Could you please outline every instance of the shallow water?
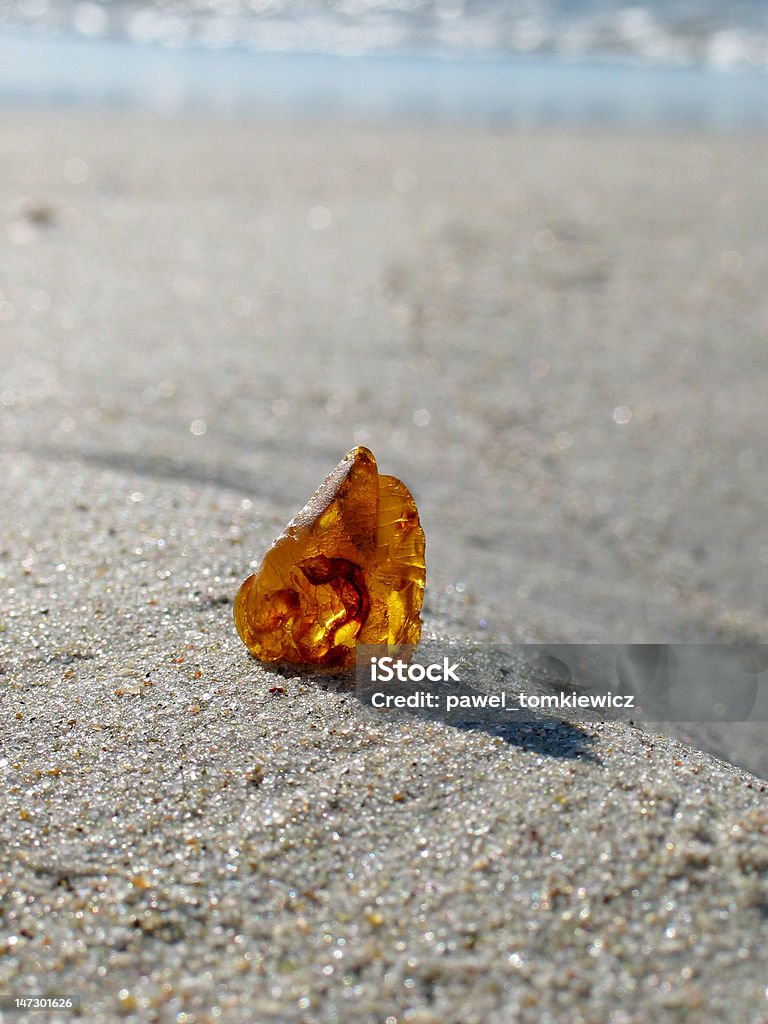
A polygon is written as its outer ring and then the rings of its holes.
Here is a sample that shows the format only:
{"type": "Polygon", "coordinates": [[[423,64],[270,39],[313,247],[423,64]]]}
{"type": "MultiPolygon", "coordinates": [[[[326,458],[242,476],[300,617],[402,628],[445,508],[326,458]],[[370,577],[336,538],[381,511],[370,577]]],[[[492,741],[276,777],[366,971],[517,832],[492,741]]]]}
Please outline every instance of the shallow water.
{"type": "Polygon", "coordinates": [[[416,119],[448,123],[511,124],[589,123],[637,127],[739,129],[768,127],[768,75],[752,69],[723,73],[700,67],[657,67],[646,64],[590,59],[565,59],[552,55],[530,56],[511,55],[492,59],[457,57],[252,52],[243,48],[220,50],[191,45],[179,48],[108,38],[88,39],[72,34],[48,35],[17,33],[0,34],[0,99],[6,104],[141,109],[164,113],[191,112],[277,116],[316,115],[355,118],[416,119]]]}
{"type": "Polygon", "coordinates": [[[141,43],[158,42],[174,46],[196,44],[214,48],[236,45],[258,50],[352,53],[430,52],[444,55],[469,54],[551,53],[574,57],[607,52],[667,65],[700,64],[718,68],[768,68],[768,12],[762,0],[742,0],[724,5],[716,0],[651,0],[636,5],[623,0],[45,0],[9,0],[0,11],[0,26],[72,31],[84,37],[122,38],[141,43]]]}

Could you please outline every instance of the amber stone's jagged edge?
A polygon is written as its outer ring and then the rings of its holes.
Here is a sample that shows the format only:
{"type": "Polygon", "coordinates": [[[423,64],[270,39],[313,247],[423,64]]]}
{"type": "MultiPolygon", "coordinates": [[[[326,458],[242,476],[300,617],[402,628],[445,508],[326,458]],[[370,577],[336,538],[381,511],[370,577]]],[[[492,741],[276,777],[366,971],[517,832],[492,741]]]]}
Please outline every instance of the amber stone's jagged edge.
{"type": "Polygon", "coordinates": [[[363,446],[358,446],[350,451],[328,475],[303,507],[290,521],[271,546],[270,551],[284,536],[291,535],[305,528],[310,528],[316,519],[323,514],[337,497],[340,489],[353,468],[360,455],[371,462],[378,473],[376,459],[372,452],[363,446]]]}
{"type": "Polygon", "coordinates": [[[306,503],[286,525],[282,531],[278,534],[263,555],[258,567],[240,584],[234,603],[236,608],[240,594],[249,581],[258,576],[270,552],[288,537],[293,538],[305,528],[309,529],[317,518],[323,514],[337,497],[341,487],[353,468],[358,457],[361,456],[372,463],[378,475],[378,469],[375,457],[370,449],[363,446],[357,446],[348,453],[327,476],[306,503]]]}

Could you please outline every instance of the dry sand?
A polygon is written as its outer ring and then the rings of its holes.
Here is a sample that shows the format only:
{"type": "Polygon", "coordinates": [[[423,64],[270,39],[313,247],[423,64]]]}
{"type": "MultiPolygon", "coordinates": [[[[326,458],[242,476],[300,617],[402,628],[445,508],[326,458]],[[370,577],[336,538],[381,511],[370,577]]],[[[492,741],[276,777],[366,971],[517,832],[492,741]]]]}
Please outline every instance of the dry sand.
{"type": "MultiPolygon", "coordinates": [[[[429,635],[581,641],[765,638],[766,615],[764,335],[768,260],[766,140],[746,137],[647,137],[341,126],[102,120],[71,115],[2,115],[0,230],[5,236],[0,305],[3,575],[0,779],[0,991],[81,993],[84,1019],[439,1023],[687,1021],[763,1024],[768,1017],[768,803],[760,780],[681,744],[618,724],[486,732],[369,713],[349,694],[311,677],[266,672],[248,657],[231,628],[230,598],[268,541],[349,446],[363,441],[416,492],[428,537],[429,583],[425,622],[429,635]]],[[[767,775],[764,729],[707,732],[710,748],[767,775]]]]}

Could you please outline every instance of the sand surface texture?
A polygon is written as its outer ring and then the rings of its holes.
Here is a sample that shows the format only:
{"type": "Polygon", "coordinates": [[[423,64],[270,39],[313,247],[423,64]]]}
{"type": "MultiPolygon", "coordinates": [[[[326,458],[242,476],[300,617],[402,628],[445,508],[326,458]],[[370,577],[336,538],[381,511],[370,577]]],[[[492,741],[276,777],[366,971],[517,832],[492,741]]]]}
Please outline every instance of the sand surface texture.
{"type": "MultiPolygon", "coordinates": [[[[761,780],[676,742],[622,724],[482,730],[369,712],[339,686],[306,674],[267,672],[248,657],[230,623],[233,592],[279,529],[350,446],[363,442],[415,492],[427,535],[429,583],[424,624],[430,637],[628,641],[765,637],[766,613],[764,350],[768,144],[747,137],[657,138],[385,128],[186,123],[4,113],[0,154],[0,228],[3,233],[0,557],[5,592],[0,619],[0,991],[81,994],[84,1019],[447,1024],[677,1020],[763,1024],[768,1016],[768,803],[761,780]]],[[[764,730],[709,728],[709,747],[767,775],[764,730]]]]}

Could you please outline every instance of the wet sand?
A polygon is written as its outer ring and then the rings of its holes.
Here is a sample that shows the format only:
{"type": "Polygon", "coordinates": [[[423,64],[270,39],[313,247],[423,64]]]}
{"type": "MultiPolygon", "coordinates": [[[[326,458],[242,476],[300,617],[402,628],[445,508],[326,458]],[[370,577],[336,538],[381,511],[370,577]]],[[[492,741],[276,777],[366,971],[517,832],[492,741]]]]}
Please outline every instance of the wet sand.
{"type": "MultiPolygon", "coordinates": [[[[761,780],[674,741],[620,724],[486,732],[367,713],[352,696],[311,677],[269,673],[250,660],[232,630],[230,599],[275,533],[351,445],[363,442],[415,492],[427,535],[429,580],[424,626],[431,637],[630,642],[763,638],[766,632],[764,327],[766,308],[766,141],[744,136],[681,137],[176,121],[4,113],[0,215],[6,245],[0,297],[3,581],[0,883],[9,909],[0,932],[0,982],[6,992],[81,991],[86,1020],[165,1020],[187,1011],[197,1020],[482,1022],[569,1020],[762,1020],[765,1015],[766,796],[761,780]]],[[[763,727],[701,729],[709,750],[767,775],[763,727]]]]}

